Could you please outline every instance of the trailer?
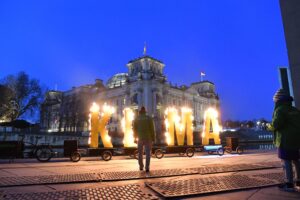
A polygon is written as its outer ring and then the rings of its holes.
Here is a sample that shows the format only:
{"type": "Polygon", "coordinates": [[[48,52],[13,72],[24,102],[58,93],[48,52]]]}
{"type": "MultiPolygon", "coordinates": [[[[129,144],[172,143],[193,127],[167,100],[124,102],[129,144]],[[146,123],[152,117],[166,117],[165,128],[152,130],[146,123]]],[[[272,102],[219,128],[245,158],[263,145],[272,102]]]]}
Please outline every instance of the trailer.
{"type": "MultiPolygon", "coordinates": [[[[76,162],[80,161],[81,157],[82,154],[86,154],[86,156],[96,157],[100,156],[104,161],[108,161],[112,159],[113,155],[117,155],[116,154],[129,156],[132,158],[138,159],[138,151],[137,147],[129,147],[109,148],[105,147],[93,148],[82,149],[78,148],[78,141],[76,140],[65,140],[64,143],[64,157],[69,157],[71,161],[76,162]]],[[[163,158],[165,152],[161,147],[155,146],[153,147],[152,148],[152,156],[159,159],[163,158]]]]}
{"type": "Polygon", "coordinates": [[[101,156],[104,161],[108,161],[111,160],[115,150],[115,148],[110,148],[104,147],[102,148],[88,148],[87,155],[90,156],[101,156]]]}
{"type": "Polygon", "coordinates": [[[176,153],[180,155],[181,156],[185,155],[185,156],[189,157],[193,157],[195,153],[197,147],[198,148],[200,147],[190,145],[186,145],[184,146],[153,146],[152,149],[152,157],[159,159],[163,158],[165,154],[172,154],[176,153]]]}
{"type": "Polygon", "coordinates": [[[185,145],[183,146],[166,146],[166,153],[177,153],[181,156],[186,155],[188,157],[193,157],[195,153],[195,146],[193,145],[185,145]]]}
{"type": "Polygon", "coordinates": [[[49,144],[38,144],[38,140],[42,137],[36,136],[36,138],[35,143],[28,142],[24,142],[24,134],[19,141],[0,141],[0,159],[9,159],[9,162],[11,162],[16,158],[36,158],[38,161],[43,162],[48,162],[51,158],[57,154],[57,152],[54,152],[52,148],[49,144]]]}
{"type": "Polygon", "coordinates": [[[76,162],[80,161],[81,159],[81,155],[85,152],[87,156],[100,156],[103,160],[107,161],[111,160],[112,157],[114,152],[114,148],[104,148],[106,147],[100,148],[95,148],[79,149],[78,146],[78,141],[76,140],[65,140],[64,143],[64,157],[69,157],[71,161],[76,162]]]}
{"type": "Polygon", "coordinates": [[[226,137],[226,146],[224,148],[227,153],[237,152],[235,153],[240,154],[242,154],[244,152],[244,148],[243,147],[239,145],[239,138],[235,137],[226,137]]]}
{"type": "MultiPolygon", "coordinates": [[[[121,148],[122,154],[127,155],[128,155],[132,158],[138,159],[138,151],[137,147],[127,147],[125,148],[121,148]]],[[[165,152],[166,151],[161,148],[162,147],[157,146],[153,146],[151,151],[152,157],[154,157],[158,159],[160,159],[164,157],[165,152]]]]}
{"type": "Polygon", "coordinates": [[[215,153],[219,155],[220,156],[224,155],[224,149],[222,145],[204,145],[203,147],[203,151],[204,151],[211,155],[215,153]]]}
{"type": "Polygon", "coordinates": [[[153,146],[152,149],[152,157],[154,157],[158,159],[159,159],[163,158],[166,152],[166,151],[159,146],[153,146]]]}
{"type": "Polygon", "coordinates": [[[121,147],[119,148],[121,153],[121,154],[129,156],[131,158],[136,158],[137,153],[138,151],[137,152],[137,147],[121,147]]]}
{"type": "Polygon", "coordinates": [[[24,144],[24,142],[22,141],[0,141],[0,159],[8,159],[11,161],[12,161],[16,158],[23,158],[24,144]]]}

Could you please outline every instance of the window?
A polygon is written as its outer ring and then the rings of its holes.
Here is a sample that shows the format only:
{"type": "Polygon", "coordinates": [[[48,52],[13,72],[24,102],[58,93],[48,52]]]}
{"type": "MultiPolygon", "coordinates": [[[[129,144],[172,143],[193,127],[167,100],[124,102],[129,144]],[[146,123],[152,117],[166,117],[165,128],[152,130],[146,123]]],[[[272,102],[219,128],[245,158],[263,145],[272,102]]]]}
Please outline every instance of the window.
{"type": "Polygon", "coordinates": [[[135,94],[132,98],[132,103],[138,104],[138,94],[135,94]]]}

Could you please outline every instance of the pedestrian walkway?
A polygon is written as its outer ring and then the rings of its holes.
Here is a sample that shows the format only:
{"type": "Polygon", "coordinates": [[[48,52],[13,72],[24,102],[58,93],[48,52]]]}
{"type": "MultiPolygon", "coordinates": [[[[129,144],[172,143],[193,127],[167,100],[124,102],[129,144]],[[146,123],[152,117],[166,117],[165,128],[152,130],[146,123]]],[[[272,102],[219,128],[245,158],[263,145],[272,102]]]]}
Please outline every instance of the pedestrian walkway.
{"type": "Polygon", "coordinates": [[[136,160],[125,158],[116,158],[108,162],[100,161],[97,159],[84,159],[78,163],[73,163],[66,160],[59,159],[48,163],[40,163],[29,160],[18,160],[14,163],[10,164],[1,162],[0,169],[0,199],[98,199],[108,199],[109,196],[112,199],[163,199],[168,198],[191,199],[270,199],[274,200],[279,199],[300,199],[300,193],[296,192],[289,193],[280,191],[277,189],[276,185],[283,181],[283,175],[279,160],[274,152],[267,152],[263,153],[255,153],[239,155],[226,154],[223,156],[218,156],[202,154],[196,156],[192,158],[184,157],[168,157],[161,159],[152,159],[150,174],[138,171],[138,165],[136,160]]]}

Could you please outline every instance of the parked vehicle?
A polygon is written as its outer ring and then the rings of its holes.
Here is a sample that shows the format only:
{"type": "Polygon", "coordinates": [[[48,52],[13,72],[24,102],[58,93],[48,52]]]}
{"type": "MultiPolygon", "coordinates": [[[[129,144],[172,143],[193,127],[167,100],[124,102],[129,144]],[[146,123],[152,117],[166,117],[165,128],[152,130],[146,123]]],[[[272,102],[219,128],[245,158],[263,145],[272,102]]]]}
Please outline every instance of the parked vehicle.
{"type": "Polygon", "coordinates": [[[224,148],[227,153],[237,152],[235,153],[240,154],[242,154],[244,152],[244,148],[243,147],[239,145],[239,139],[235,137],[226,137],[226,146],[224,148]]]}
{"type": "Polygon", "coordinates": [[[50,160],[50,159],[57,153],[52,150],[52,147],[48,144],[39,144],[39,139],[42,137],[36,136],[35,139],[35,143],[25,142],[24,141],[25,136],[23,134],[20,139],[21,140],[15,141],[0,141],[0,158],[6,159],[10,159],[10,161],[11,161],[16,158],[35,158],[39,161],[42,162],[46,162],[50,160]]]}
{"type": "Polygon", "coordinates": [[[23,152],[24,158],[36,158],[38,161],[43,162],[47,162],[57,153],[55,152],[54,152],[50,144],[40,144],[38,143],[40,138],[42,137],[36,136],[35,139],[35,143],[25,142],[24,141],[25,136],[22,136],[21,141],[24,145],[24,149],[23,152]]]}

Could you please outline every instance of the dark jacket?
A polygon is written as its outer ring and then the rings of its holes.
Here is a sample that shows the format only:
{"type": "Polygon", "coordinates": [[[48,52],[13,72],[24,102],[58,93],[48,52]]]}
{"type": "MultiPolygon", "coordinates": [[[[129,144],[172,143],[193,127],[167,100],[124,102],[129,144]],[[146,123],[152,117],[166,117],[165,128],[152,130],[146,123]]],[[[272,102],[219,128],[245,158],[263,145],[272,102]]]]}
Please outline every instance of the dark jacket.
{"type": "Polygon", "coordinates": [[[300,149],[300,111],[291,105],[292,104],[287,102],[285,103],[277,103],[273,114],[272,125],[272,126],[274,130],[274,144],[278,147],[286,149],[300,149]]]}
{"type": "Polygon", "coordinates": [[[133,125],[134,137],[140,139],[138,140],[154,141],[155,139],[155,130],[154,123],[153,119],[145,114],[139,114],[139,116],[134,120],[133,125]]]}

